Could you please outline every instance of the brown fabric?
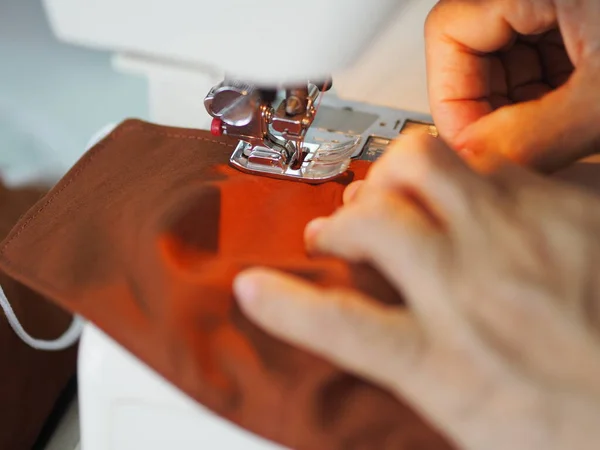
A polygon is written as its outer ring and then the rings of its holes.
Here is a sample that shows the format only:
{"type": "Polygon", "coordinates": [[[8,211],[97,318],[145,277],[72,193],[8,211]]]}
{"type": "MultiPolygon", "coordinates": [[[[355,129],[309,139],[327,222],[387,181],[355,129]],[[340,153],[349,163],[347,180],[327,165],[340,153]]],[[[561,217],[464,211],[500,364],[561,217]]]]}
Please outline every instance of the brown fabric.
{"type": "Polygon", "coordinates": [[[395,293],[374,271],[331,259],[311,259],[305,254],[302,236],[304,227],[312,218],[332,212],[341,202],[343,187],[353,178],[363,177],[368,166],[357,163],[342,181],[315,186],[242,174],[226,165],[234,143],[226,138],[213,139],[207,132],[164,127],[128,120],[86,155],[48,196],[39,202],[16,227],[1,248],[0,265],[15,277],[67,308],[85,316],[184,391],[220,415],[245,428],[288,447],[307,450],[366,449],[449,449],[439,436],[404,405],[385,392],[305,352],[275,340],[250,323],[237,308],[230,289],[234,275],[244,267],[260,265],[279,268],[326,286],[356,287],[387,303],[400,303],[395,293]]]}
{"type": "MultiPolygon", "coordinates": [[[[0,309],[0,449],[13,450],[30,450],[54,406],[59,396],[76,370],[76,347],[62,352],[45,352],[34,350],[21,341],[12,330],[3,312],[0,309]]],[[[0,272],[0,283],[16,314],[25,329],[36,338],[45,339],[52,339],[61,335],[69,326],[71,319],[70,315],[43,299],[39,295],[0,272]]],[[[44,190],[32,189],[9,190],[0,183],[0,236],[5,237],[21,216],[44,194],[44,190]]]]}

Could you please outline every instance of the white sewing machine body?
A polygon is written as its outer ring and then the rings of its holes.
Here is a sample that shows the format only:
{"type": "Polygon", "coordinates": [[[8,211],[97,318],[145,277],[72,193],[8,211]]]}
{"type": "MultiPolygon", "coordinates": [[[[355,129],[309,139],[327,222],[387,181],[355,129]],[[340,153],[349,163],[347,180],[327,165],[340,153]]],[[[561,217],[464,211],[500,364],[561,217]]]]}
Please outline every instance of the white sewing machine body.
{"type": "Polygon", "coordinates": [[[262,439],[225,421],[192,400],[166,381],[94,326],[87,325],[81,340],[78,372],[81,426],[81,450],[163,450],[170,447],[179,450],[215,449],[282,450],[280,446],[262,439]]]}
{"type": "MultiPolygon", "coordinates": [[[[212,120],[203,106],[204,95],[229,72],[259,83],[278,83],[333,74],[335,92],[325,97],[323,107],[333,109],[348,104],[366,115],[353,117],[363,126],[360,133],[365,137],[361,151],[368,152],[367,138],[374,135],[390,140],[399,134],[409,121],[429,122],[422,32],[425,16],[437,0],[400,1],[396,0],[307,0],[302,2],[229,0],[208,2],[195,0],[43,0],[56,36],[67,42],[115,52],[115,69],[145,75],[149,83],[150,119],[160,124],[208,129],[212,120]]],[[[280,448],[224,421],[194,402],[92,325],[87,325],[80,344],[79,387],[82,450],[162,450],[171,446],[178,449],[222,449],[267,450],[280,448]]],[[[372,142],[374,152],[381,151],[381,142],[372,142]]]]}
{"type": "Polygon", "coordinates": [[[212,2],[189,0],[102,0],[43,0],[53,33],[64,42],[113,52],[115,69],[145,76],[148,80],[150,116],[154,121],[168,125],[209,128],[210,119],[201,101],[211,88],[222,80],[225,70],[243,78],[245,73],[263,83],[284,81],[316,75],[334,75],[334,86],[338,95],[347,99],[407,110],[428,112],[424,54],[423,25],[428,11],[436,4],[437,0],[313,0],[298,2],[229,0],[212,2]],[[289,24],[284,17],[302,18],[308,25],[299,36],[282,34],[289,24]],[[250,45],[248,27],[257,30],[259,24],[264,24],[267,42],[264,46],[250,45]],[[311,35],[307,30],[319,30],[311,35]]]}

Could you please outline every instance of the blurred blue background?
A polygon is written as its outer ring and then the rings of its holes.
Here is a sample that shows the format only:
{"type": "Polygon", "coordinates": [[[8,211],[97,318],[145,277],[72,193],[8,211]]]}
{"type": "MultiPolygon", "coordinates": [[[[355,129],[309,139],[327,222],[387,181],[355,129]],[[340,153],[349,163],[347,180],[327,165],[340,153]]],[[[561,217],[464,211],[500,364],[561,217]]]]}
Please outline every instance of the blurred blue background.
{"type": "Polygon", "coordinates": [[[127,117],[147,118],[146,79],[118,74],[111,70],[109,53],[90,51],[58,42],[49,29],[42,6],[38,0],[0,0],[0,176],[10,184],[20,184],[41,176],[55,178],[61,175],[81,156],[90,137],[106,124],[118,122],[127,117]]]}

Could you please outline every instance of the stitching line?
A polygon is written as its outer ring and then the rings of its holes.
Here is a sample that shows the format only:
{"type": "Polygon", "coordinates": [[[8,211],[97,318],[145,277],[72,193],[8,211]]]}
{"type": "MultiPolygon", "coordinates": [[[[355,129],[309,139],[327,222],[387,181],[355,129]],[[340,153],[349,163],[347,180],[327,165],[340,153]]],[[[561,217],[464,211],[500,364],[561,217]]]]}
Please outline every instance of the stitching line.
{"type": "MultiPolygon", "coordinates": [[[[95,160],[97,155],[106,148],[107,144],[112,142],[119,136],[129,131],[144,128],[149,128],[148,124],[141,122],[126,124],[115,130],[101,142],[88,152],[85,160],[81,162],[77,168],[67,178],[62,180],[60,184],[44,204],[39,207],[39,209],[29,216],[17,230],[13,232],[0,250],[0,256],[4,255],[12,242],[16,239],[27,229],[31,222],[37,218],[66,188],[72,184],[91,163],[95,160]]],[[[177,134],[161,131],[150,128],[145,131],[156,135],[180,139],[188,139],[209,142],[227,147],[234,148],[232,144],[227,143],[193,135],[177,134]]],[[[8,261],[5,262],[12,266],[8,261]]]]}

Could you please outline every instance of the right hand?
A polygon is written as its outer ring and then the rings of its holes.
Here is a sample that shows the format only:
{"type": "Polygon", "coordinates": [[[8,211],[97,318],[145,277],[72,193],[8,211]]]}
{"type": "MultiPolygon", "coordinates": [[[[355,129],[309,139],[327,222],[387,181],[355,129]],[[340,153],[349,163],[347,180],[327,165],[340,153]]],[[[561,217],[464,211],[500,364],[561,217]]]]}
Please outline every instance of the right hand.
{"type": "Polygon", "coordinates": [[[426,33],[429,92],[432,114],[441,135],[448,144],[459,152],[474,153],[492,152],[501,154],[518,163],[547,172],[558,170],[577,160],[599,151],[600,147],[600,0],[441,0],[428,16],[426,33]]]}
{"type": "Polygon", "coordinates": [[[438,139],[407,136],[397,141],[372,168],[358,194],[330,217],[318,219],[307,228],[306,241],[311,253],[334,256],[353,262],[368,262],[378,269],[407,301],[408,309],[385,306],[356,291],[319,287],[271,270],[253,269],[240,274],[234,287],[238,300],[248,316],[267,331],[377,384],[407,401],[460,448],[479,450],[589,450],[598,448],[600,430],[600,279],[597,275],[600,258],[600,199],[501,160],[489,167],[486,160],[470,168],[438,139]]]}

